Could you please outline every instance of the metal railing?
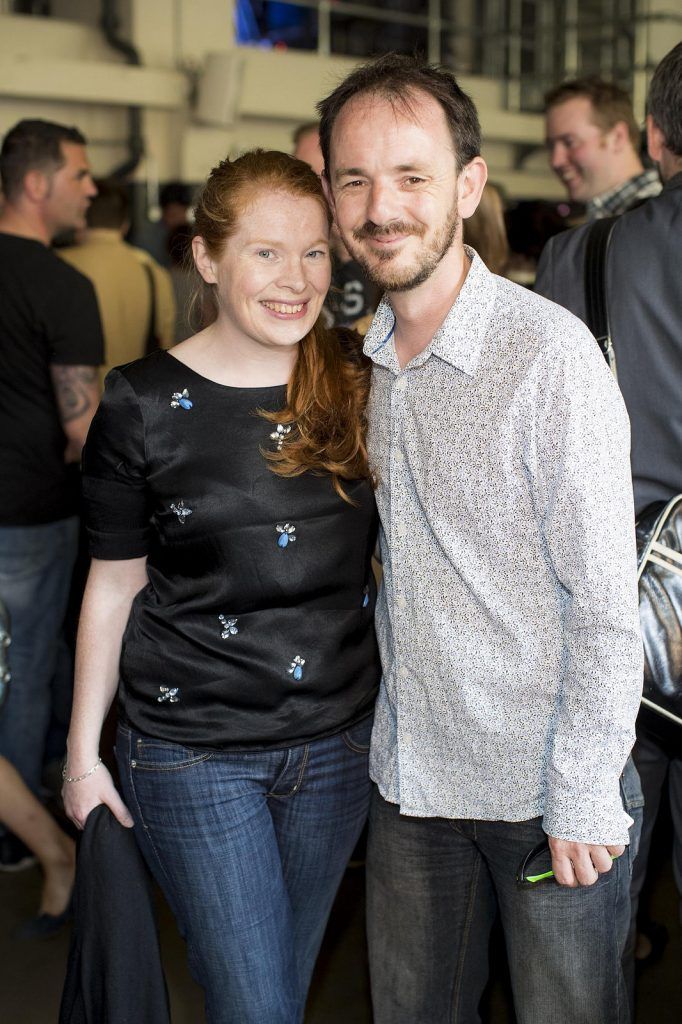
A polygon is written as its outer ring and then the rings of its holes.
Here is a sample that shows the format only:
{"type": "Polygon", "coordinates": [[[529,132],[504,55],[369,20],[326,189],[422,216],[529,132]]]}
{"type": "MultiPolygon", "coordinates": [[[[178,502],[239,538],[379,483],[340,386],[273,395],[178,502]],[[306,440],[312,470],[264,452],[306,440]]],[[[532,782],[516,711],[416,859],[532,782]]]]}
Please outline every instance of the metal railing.
{"type": "MultiPolygon", "coordinates": [[[[543,92],[564,78],[595,72],[611,78],[631,92],[635,73],[652,70],[636,59],[642,48],[637,46],[637,36],[659,21],[678,28],[682,37],[682,14],[676,0],[671,0],[671,11],[639,11],[642,0],[497,0],[403,0],[406,10],[395,9],[401,0],[390,0],[391,8],[347,0],[289,0],[286,6],[311,12],[299,46],[326,56],[365,57],[391,49],[410,52],[421,51],[433,62],[446,64],[459,74],[483,75],[505,81],[506,105],[509,110],[541,110],[543,92]]],[[[292,31],[280,44],[295,50],[298,46],[292,31]]],[[[277,46],[277,30],[271,31],[269,41],[277,46]]],[[[237,0],[237,4],[253,4],[251,0],[237,0]]],[[[259,3],[260,10],[267,11],[268,4],[259,3]]]]}

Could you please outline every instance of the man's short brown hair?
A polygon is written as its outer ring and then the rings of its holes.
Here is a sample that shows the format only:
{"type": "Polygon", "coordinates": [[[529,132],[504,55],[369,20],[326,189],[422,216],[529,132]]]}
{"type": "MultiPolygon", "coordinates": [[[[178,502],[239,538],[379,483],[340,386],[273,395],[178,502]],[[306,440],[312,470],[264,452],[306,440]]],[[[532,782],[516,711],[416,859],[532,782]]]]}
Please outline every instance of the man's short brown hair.
{"type": "Polygon", "coordinates": [[[375,95],[387,100],[396,107],[411,110],[411,103],[420,93],[424,93],[436,101],[442,109],[452,138],[458,173],[475,157],[480,155],[481,135],[477,111],[472,100],[459,86],[453,74],[445,67],[427,63],[423,57],[390,52],[366,62],[355,69],[324,99],[316,105],[320,116],[320,144],[327,174],[330,164],[330,146],[333,126],[342,109],[350,100],[359,95],[375,95]]]}
{"type": "Polygon", "coordinates": [[[627,92],[615,84],[595,76],[587,77],[566,81],[548,91],[544,97],[545,112],[563,103],[576,98],[587,98],[591,103],[594,123],[604,132],[610,131],[617,123],[624,122],[627,126],[633,149],[638,153],[640,148],[640,130],[635,118],[631,100],[627,92]]]}
{"type": "Polygon", "coordinates": [[[292,135],[292,143],[295,150],[303,138],[310,134],[316,133],[315,134],[319,135],[319,121],[310,121],[299,125],[294,131],[292,135]]]}
{"type": "Polygon", "coordinates": [[[89,228],[121,229],[127,223],[129,216],[129,202],[127,192],[120,182],[110,179],[97,179],[95,183],[97,190],[97,195],[92,198],[86,214],[87,223],[89,228]]]}
{"type": "Polygon", "coordinates": [[[29,171],[38,170],[51,174],[57,171],[66,161],[61,147],[63,143],[86,145],[86,139],[79,130],[73,127],[37,119],[24,119],[17,124],[5,135],[0,152],[0,180],[5,198],[14,201],[22,191],[25,176],[29,171]]]}

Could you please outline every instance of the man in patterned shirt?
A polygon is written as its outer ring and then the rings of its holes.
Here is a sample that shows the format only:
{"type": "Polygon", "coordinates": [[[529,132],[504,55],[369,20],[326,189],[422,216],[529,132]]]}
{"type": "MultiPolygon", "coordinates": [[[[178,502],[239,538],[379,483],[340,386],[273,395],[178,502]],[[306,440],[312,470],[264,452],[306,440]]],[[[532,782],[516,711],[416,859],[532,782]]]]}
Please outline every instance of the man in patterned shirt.
{"type": "Polygon", "coordinates": [[[377,476],[384,582],[376,610],[384,672],[372,741],[373,800],[368,858],[368,921],[375,1024],[445,1024],[478,1021],[478,1004],[486,981],[488,935],[498,908],[505,932],[518,1019],[563,1024],[624,1024],[629,1018],[621,956],[629,919],[628,883],[642,798],[629,759],[641,686],[642,656],[639,632],[627,417],[617,388],[588,330],[572,314],[491,273],[462,241],[462,219],[474,213],[486,179],[476,109],[448,72],[390,53],[356,70],[319,105],[327,190],[344,244],[386,293],[365,340],[365,352],[375,363],[368,414],[370,454],[377,476]],[[553,881],[523,882],[553,869],[553,881]]]}
{"type": "Polygon", "coordinates": [[[629,95],[616,85],[594,76],[565,82],[545,94],[546,135],[550,166],[564,185],[572,201],[586,203],[588,220],[620,214],[661,191],[661,183],[656,168],[644,170],[639,154],[640,136],[629,95]]]}

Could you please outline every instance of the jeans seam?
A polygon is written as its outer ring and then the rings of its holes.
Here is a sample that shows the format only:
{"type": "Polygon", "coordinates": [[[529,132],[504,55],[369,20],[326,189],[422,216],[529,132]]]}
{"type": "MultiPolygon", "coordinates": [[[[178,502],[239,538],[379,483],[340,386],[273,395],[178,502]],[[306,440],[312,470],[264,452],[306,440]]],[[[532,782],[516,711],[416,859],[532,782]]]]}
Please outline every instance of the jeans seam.
{"type": "Polygon", "coordinates": [[[355,744],[348,736],[346,731],[342,735],[343,742],[352,752],[360,754],[368,754],[370,749],[370,745],[362,746],[355,744]]]}
{"type": "Polygon", "coordinates": [[[137,795],[133,776],[132,757],[133,738],[131,732],[127,737],[127,746],[126,769],[131,794],[135,803],[139,822],[145,833],[160,871],[166,879],[169,888],[174,894],[175,890],[171,878],[166,870],[163,860],[158,851],[155,844],[152,833],[145,821],[141,806],[137,795]]]}
{"type": "Polygon", "coordinates": [[[195,758],[176,763],[169,765],[157,762],[152,762],[142,763],[136,758],[131,759],[131,769],[142,771],[151,771],[164,773],[176,771],[189,768],[203,763],[213,758],[213,753],[206,753],[195,758]]]}
{"type": "Polygon", "coordinates": [[[453,1024],[457,1024],[460,1018],[459,1011],[459,1005],[463,981],[464,965],[473,916],[473,911],[476,900],[476,894],[481,866],[481,859],[480,855],[475,863],[466,914],[463,928],[459,959],[455,974],[451,1004],[451,1013],[453,1024]]]}
{"type": "Polygon", "coordinates": [[[280,780],[280,779],[284,778],[288,770],[292,754],[291,747],[286,751],[286,756],[284,764],[277,777],[269,790],[266,794],[266,797],[277,797],[278,795],[275,791],[280,780]]]}
{"type": "Polygon", "coordinates": [[[367,721],[373,722],[373,715],[364,718],[357,722],[352,726],[341,733],[341,737],[344,743],[352,752],[365,755],[369,754],[371,746],[371,727],[370,730],[370,741],[365,745],[357,744],[350,735],[351,731],[357,727],[367,723],[367,721]]]}
{"type": "MultiPolygon", "coordinates": [[[[619,955],[616,960],[615,976],[613,980],[612,988],[615,992],[617,1015],[617,1020],[622,1021],[624,1006],[621,997],[623,993],[621,984],[618,983],[623,979],[623,973],[621,965],[621,959],[619,955]]],[[[613,870],[619,872],[619,876],[616,880],[616,884],[612,886],[613,898],[612,903],[611,920],[615,923],[618,919],[619,901],[621,897],[621,889],[623,885],[623,880],[620,873],[623,871],[622,864],[618,864],[619,858],[616,859],[613,870]]],[[[628,1006],[628,1000],[626,996],[625,1006],[628,1006]]]]}
{"type": "MultiPolygon", "coordinates": [[[[280,794],[273,791],[276,785],[268,792],[267,797],[281,800],[290,798],[296,794],[302,787],[304,773],[309,759],[309,753],[310,749],[309,744],[305,744],[297,779],[289,792],[280,794]]],[[[287,762],[279,777],[280,779],[287,769],[291,754],[290,750],[287,755],[287,762]]]]}

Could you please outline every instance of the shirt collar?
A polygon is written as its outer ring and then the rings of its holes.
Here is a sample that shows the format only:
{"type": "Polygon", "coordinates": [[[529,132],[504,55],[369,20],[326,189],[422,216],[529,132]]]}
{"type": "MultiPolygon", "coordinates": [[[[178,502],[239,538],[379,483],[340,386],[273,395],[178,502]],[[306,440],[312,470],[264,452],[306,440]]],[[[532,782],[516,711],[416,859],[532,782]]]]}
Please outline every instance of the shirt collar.
{"type": "Polygon", "coordinates": [[[88,228],[85,237],[85,242],[107,242],[105,243],[122,242],[122,237],[120,231],[116,229],[106,228],[88,228]]]}
{"type": "Polygon", "coordinates": [[[589,200],[587,204],[588,215],[593,217],[603,212],[613,214],[624,212],[627,208],[638,196],[639,192],[660,183],[657,170],[653,168],[648,168],[617,186],[589,200]]]}
{"type": "MultiPolygon", "coordinates": [[[[427,347],[408,366],[421,365],[433,354],[471,376],[475,374],[480,360],[483,344],[496,296],[498,284],[496,276],[489,271],[474,249],[465,245],[464,249],[471,263],[463,285],[453,305],[427,347]]],[[[395,373],[400,372],[394,341],[395,318],[388,296],[383,296],[364,341],[364,351],[376,364],[390,369],[395,373]]]]}

